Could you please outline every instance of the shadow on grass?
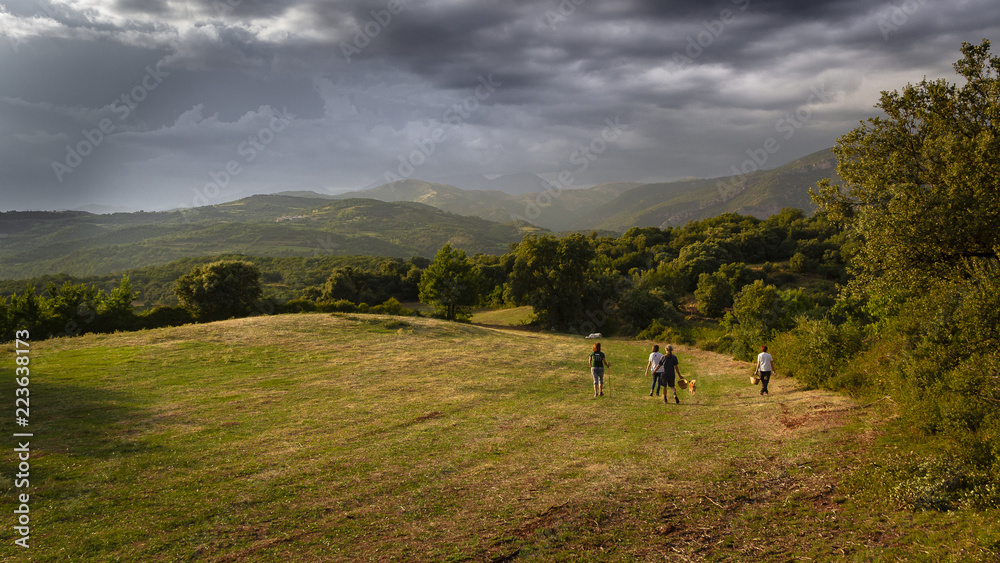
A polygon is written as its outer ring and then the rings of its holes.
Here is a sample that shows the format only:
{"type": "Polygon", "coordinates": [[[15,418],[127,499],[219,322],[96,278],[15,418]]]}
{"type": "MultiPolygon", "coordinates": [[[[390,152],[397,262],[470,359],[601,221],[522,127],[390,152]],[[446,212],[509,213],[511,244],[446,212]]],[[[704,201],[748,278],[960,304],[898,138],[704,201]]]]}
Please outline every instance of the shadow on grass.
{"type": "MultiPolygon", "coordinates": [[[[27,426],[19,426],[14,416],[3,417],[0,426],[12,448],[29,441],[32,482],[43,482],[46,478],[46,470],[60,471],[39,460],[49,455],[57,454],[94,459],[105,459],[149,452],[161,448],[145,442],[139,436],[151,414],[143,400],[131,393],[72,384],[44,382],[40,376],[31,380],[29,387],[29,414],[27,426]],[[31,433],[32,437],[14,437],[13,433],[31,433]]],[[[0,397],[8,397],[13,404],[15,396],[14,377],[8,377],[0,387],[0,397]]],[[[15,474],[18,462],[15,455],[3,456],[0,466],[4,474],[15,474]]]]}

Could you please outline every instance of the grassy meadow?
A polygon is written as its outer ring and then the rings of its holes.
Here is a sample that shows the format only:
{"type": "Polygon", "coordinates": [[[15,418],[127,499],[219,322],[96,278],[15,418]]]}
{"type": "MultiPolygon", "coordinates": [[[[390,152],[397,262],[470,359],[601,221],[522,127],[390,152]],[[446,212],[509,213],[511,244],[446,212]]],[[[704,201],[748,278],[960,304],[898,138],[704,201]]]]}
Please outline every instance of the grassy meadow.
{"type": "MultiPolygon", "coordinates": [[[[863,406],[842,395],[805,389],[785,378],[773,378],[771,396],[761,398],[749,383],[750,366],[721,355],[677,346],[682,374],[697,381],[697,393],[682,392],[680,406],[649,395],[649,378],[642,375],[650,342],[603,339],[611,366],[605,396],[594,400],[587,362],[591,342],[578,337],[420,319],[357,315],[302,314],[252,318],[131,333],[58,339],[31,344],[31,549],[13,546],[14,481],[4,478],[0,491],[7,540],[0,548],[2,561],[204,561],[208,562],[363,561],[991,561],[1000,543],[995,514],[916,513],[897,510],[869,476],[882,457],[903,447],[883,435],[893,416],[889,401],[863,406]]],[[[1,393],[14,403],[12,346],[5,346],[1,393]]],[[[0,464],[8,477],[16,471],[12,437],[0,464]]],[[[12,409],[2,421],[7,436],[16,431],[12,409]]]]}

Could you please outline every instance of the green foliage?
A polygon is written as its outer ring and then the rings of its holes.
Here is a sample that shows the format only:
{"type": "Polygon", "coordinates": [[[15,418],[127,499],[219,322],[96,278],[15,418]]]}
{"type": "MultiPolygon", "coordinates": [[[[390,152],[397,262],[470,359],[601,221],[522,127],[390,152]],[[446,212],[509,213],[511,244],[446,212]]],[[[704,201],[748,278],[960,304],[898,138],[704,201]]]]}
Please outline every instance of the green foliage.
{"type": "Polygon", "coordinates": [[[739,291],[745,286],[760,278],[757,273],[752,270],[743,262],[732,262],[734,263],[724,264],[719,268],[718,273],[726,278],[734,293],[739,291]]]}
{"type": "Polygon", "coordinates": [[[80,334],[85,329],[80,325],[93,323],[96,318],[96,303],[97,291],[93,286],[77,285],[66,282],[58,289],[54,284],[50,284],[46,290],[48,298],[44,300],[43,316],[46,320],[46,328],[49,335],[59,336],[74,335],[80,334]]]}
{"type": "MultiPolygon", "coordinates": [[[[756,210],[773,209],[786,206],[810,210],[815,206],[809,199],[808,188],[827,175],[835,160],[827,149],[777,168],[723,179],[702,179],[641,185],[625,192],[615,199],[598,208],[576,223],[576,228],[585,229],[623,230],[636,226],[644,227],[665,225],[678,226],[709,218],[756,210]]],[[[760,261],[755,258],[744,258],[749,261],[760,261]]]]}
{"type": "Polygon", "coordinates": [[[889,497],[903,508],[911,510],[926,510],[947,511],[962,507],[977,509],[993,509],[1000,508],[1000,487],[994,477],[965,463],[956,456],[927,458],[917,463],[909,463],[896,470],[902,474],[890,492],[889,497]]]}
{"type": "Polygon", "coordinates": [[[195,318],[189,310],[179,306],[174,307],[166,306],[161,307],[156,307],[142,313],[137,316],[137,324],[139,328],[144,328],[148,329],[161,327],[178,326],[195,322],[195,318]]]}
{"type": "Polygon", "coordinates": [[[586,333],[591,328],[597,328],[607,323],[613,310],[614,283],[608,283],[613,277],[612,273],[595,269],[592,263],[597,255],[590,240],[577,233],[561,238],[548,235],[539,236],[529,235],[514,249],[515,261],[510,279],[509,294],[515,304],[533,306],[538,323],[545,327],[577,333],[586,333]]]}
{"type": "Polygon", "coordinates": [[[660,262],[655,268],[639,273],[637,285],[651,291],[655,290],[668,301],[677,301],[686,294],[688,282],[686,275],[680,271],[674,259],[668,262],[660,262]]]}
{"type": "MultiPolygon", "coordinates": [[[[1000,363],[995,352],[1000,346],[1000,197],[1000,58],[989,55],[990,42],[984,40],[980,45],[962,44],[963,57],[954,68],[966,81],[961,87],[942,80],[925,80],[895,92],[884,92],[878,105],[885,115],[869,119],[837,142],[842,187],[826,181],[814,195],[826,216],[847,226],[838,257],[828,248],[822,252],[823,267],[830,267],[846,256],[855,275],[829,316],[844,325],[804,322],[787,341],[817,355],[816,344],[835,342],[858,322],[872,322],[865,330],[883,343],[894,344],[891,379],[882,386],[898,402],[903,420],[917,430],[944,442],[953,456],[929,462],[901,484],[894,493],[899,502],[912,508],[946,510],[962,504],[996,506],[1000,484],[1000,450],[996,447],[1000,415],[1000,363]]],[[[835,387],[835,383],[803,371],[812,383],[835,387]]]]}
{"type": "Polygon", "coordinates": [[[719,271],[712,274],[703,273],[699,275],[698,285],[694,293],[697,303],[697,308],[700,314],[709,317],[720,317],[725,309],[733,305],[733,287],[725,273],[719,271]]]}
{"type": "Polygon", "coordinates": [[[190,311],[198,318],[206,320],[222,319],[247,315],[253,310],[254,305],[262,296],[259,268],[254,264],[243,261],[220,261],[196,268],[177,281],[175,291],[182,306],[190,311]]]}
{"type": "MultiPolygon", "coordinates": [[[[962,44],[963,58],[953,66],[967,82],[960,87],[942,79],[907,85],[902,91],[884,92],[878,106],[886,115],[872,118],[839,140],[835,152],[839,158],[838,171],[844,187],[825,182],[814,197],[834,217],[847,221],[859,242],[858,257],[852,264],[858,276],[855,285],[869,295],[888,298],[887,304],[898,302],[892,298],[918,294],[939,278],[953,276],[965,260],[974,257],[996,257],[1000,239],[1000,118],[1000,57],[990,56],[988,40],[979,45],[962,44]]],[[[892,314],[892,308],[879,312],[881,316],[892,314]]]]}
{"type": "Polygon", "coordinates": [[[623,325],[623,329],[630,334],[635,334],[647,327],[655,320],[666,320],[677,315],[676,311],[671,304],[666,303],[662,298],[642,288],[633,287],[622,296],[618,305],[618,313],[623,325]]]}
{"type": "Polygon", "coordinates": [[[116,330],[128,330],[132,329],[136,321],[133,303],[138,294],[133,290],[131,282],[127,276],[123,276],[118,286],[109,292],[98,290],[96,307],[97,319],[97,325],[95,329],[100,332],[112,332],[116,330]]]}
{"type": "Polygon", "coordinates": [[[689,292],[695,289],[699,280],[699,275],[705,273],[711,273],[716,271],[725,263],[730,261],[729,253],[718,244],[712,241],[691,243],[683,248],[675,262],[678,269],[685,280],[685,290],[689,292]]]}
{"type": "Polygon", "coordinates": [[[792,256],[789,262],[789,267],[792,272],[797,273],[805,273],[814,271],[818,266],[819,263],[807,258],[802,252],[798,252],[792,256]]]}
{"type": "Polygon", "coordinates": [[[769,343],[773,338],[783,319],[784,313],[783,302],[777,288],[772,285],[765,285],[763,281],[759,280],[746,286],[735,296],[732,313],[727,313],[722,323],[727,329],[727,334],[733,340],[730,349],[736,358],[746,361],[753,359],[761,345],[769,343]]]}
{"type": "Polygon", "coordinates": [[[26,286],[23,293],[12,295],[9,305],[6,298],[0,297],[0,323],[10,330],[0,335],[0,342],[13,338],[13,330],[28,330],[34,340],[57,336],[73,336],[89,332],[110,332],[118,330],[131,330],[139,327],[132,305],[135,295],[127,277],[123,277],[117,288],[109,292],[84,284],[73,284],[66,280],[60,287],[50,281],[44,295],[37,295],[34,287],[26,286]]]}
{"type": "Polygon", "coordinates": [[[866,382],[859,380],[860,373],[851,366],[852,359],[864,348],[864,334],[861,328],[853,324],[835,325],[827,319],[811,319],[800,316],[793,331],[782,333],[776,338],[771,347],[774,357],[779,358],[784,375],[792,376],[811,388],[853,389],[866,382]]]}
{"type": "Polygon", "coordinates": [[[668,314],[666,319],[656,319],[645,329],[638,334],[637,338],[667,344],[673,343],[684,344],[693,344],[693,340],[691,336],[691,332],[685,324],[683,319],[674,309],[674,314],[668,314]]]}
{"type": "Polygon", "coordinates": [[[7,297],[0,296],[0,342],[6,341],[13,338],[14,331],[19,329],[15,326],[7,297]]]}
{"type": "Polygon", "coordinates": [[[471,309],[479,302],[481,279],[463,250],[454,249],[446,243],[438,252],[430,266],[422,273],[419,286],[419,298],[421,302],[435,306],[438,314],[449,320],[464,319],[471,317],[471,309]]]}

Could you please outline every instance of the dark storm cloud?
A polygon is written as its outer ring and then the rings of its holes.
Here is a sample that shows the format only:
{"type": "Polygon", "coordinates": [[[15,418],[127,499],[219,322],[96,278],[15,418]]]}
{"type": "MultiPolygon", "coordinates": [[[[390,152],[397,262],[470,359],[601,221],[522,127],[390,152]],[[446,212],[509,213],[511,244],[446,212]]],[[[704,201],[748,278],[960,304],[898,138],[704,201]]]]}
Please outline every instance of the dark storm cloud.
{"type": "Polygon", "coordinates": [[[181,2],[146,0],[8,0],[0,10],[0,73],[9,80],[0,81],[0,122],[7,133],[0,141],[5,206],[62,207],[98,203],[152,207],[192,203],[225,163],[237,160],[243,172],[227,186],[227,195],[286,189],[342,190],[377,183],[409,158],[420,161],[411,174],[418,178],[523,172],[549,174],[579,167],[569,159],[603,133],[609,122],[620,123],[624,131],[575,177],[579,186],[603,181],[722,176],[769,136],[782,139],[769,167],[829,146],[871,111],[879,92],[927,77],[949,77],[962,41],[998,40],[1000,13],[990,0],[955,2],[933,0],[853,1],[736,0],[663,2],[647,0],[560,0],[476,2],[457,0],[280,0],[200,0],[181,2]],[[111,120],[112,130],[77,167],[57,178],[52,167],[85,142],[103,118],[111,120]],[[274,140],[248,160],[246,146],[264,131],[274,140]],[[266,132],[272,119],[284,112],[295,117],[279,132],[266,132]],[[808,116],[788,135],[788,115],[808,116]],[[495,84],[484,97],[483,83],[495,84]]]}

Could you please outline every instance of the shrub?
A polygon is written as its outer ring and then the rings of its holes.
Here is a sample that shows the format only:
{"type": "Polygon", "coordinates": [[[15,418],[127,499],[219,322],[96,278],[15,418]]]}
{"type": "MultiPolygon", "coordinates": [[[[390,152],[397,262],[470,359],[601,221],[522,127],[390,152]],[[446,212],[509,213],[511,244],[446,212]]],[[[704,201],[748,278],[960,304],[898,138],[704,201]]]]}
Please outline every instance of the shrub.
{"type": "Polygon", "coordinates": [[[826,319],[811,319],[799,317],[793,330],[779,335],[773,342],[772,352],[785,375],[792,376],[811,388],[821,388],[838,389],[851,384],[851,379],[842,373],[848,366],[854,356],[863,348],[863,331],[855,325],[849,324],[838,326],[826,319]]]}
{"type": "Polygon", "coordinates": [[[637,338],[643,340],[649,340],[657,342],[668,343],[693,344],[690,334],[685,328],[679,325],[670,326],[661,322],[660,320],[654,320],[646,329],[639,333],[637,338]]]}
{"type": "Polygon", "coordinates": [[[252,311],[254,303],[261,298],[263,292],[260,280],[261,273],[258,267],[252,263],[244,261],[223,260],[194,268],[176,282],[175,292],[182,306],[191,311],[196,317],[206,320],[215,320],[247,315],[252,311]]]}
{"type": "Polygon", "coordinates": [[[694,293],[697,303],[697,310],[703,315],[709,317],[720,317],[724,310],[733,304],[733,287],[726,275],[721,272],[717,272],[713,274],[700,274],[697,287],[694,293]]]}
{"type": "Polygon", "coordinates": [[[291,300],[277,306],[276,311],[280,313],[294,313],[313,312],[319,310],[317,305],[313,300],[299,298],[291,300]]]}
{"type": "Polygon", "coordinates": [[[137,324],[139,328],[145,329],[149,329],[172,326],[178,326],[191,323],[196,321],[190,311],[182,307],[175,307],[165,306],[163,307],[156,307],[137,316],[137,324]]]}
{"type": "Polygon", "coordinates": [[[669,308],[673,306],[666,304],[664,300],[646,290],[638,288],[633,288],[625,293],[618,305],[618,312],[627,333],[634,334],[649,326],[653,321],[666,319],[670,314],[669,308]]]}

